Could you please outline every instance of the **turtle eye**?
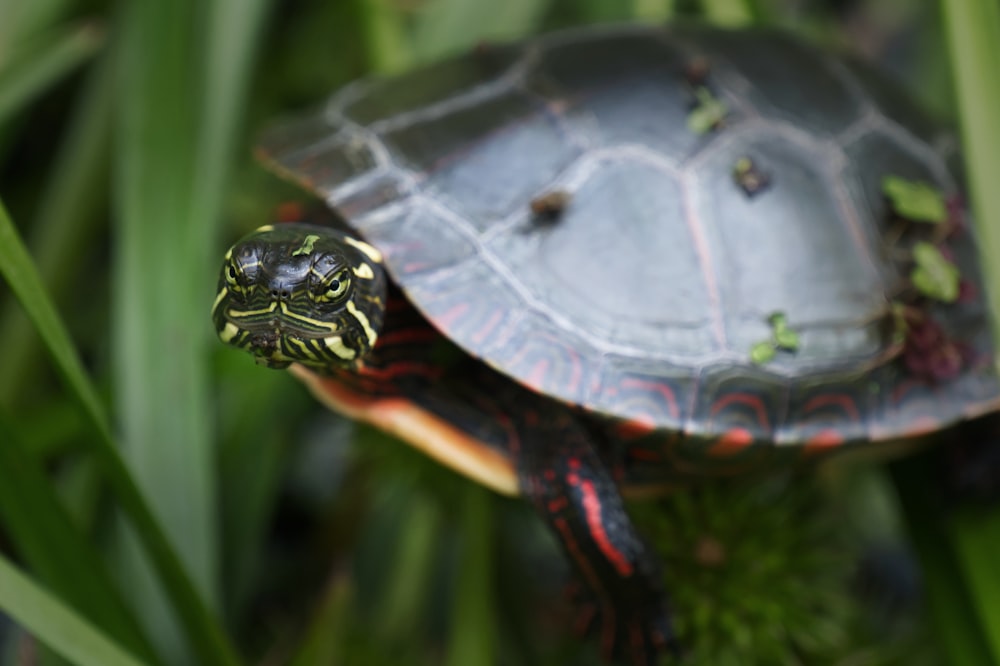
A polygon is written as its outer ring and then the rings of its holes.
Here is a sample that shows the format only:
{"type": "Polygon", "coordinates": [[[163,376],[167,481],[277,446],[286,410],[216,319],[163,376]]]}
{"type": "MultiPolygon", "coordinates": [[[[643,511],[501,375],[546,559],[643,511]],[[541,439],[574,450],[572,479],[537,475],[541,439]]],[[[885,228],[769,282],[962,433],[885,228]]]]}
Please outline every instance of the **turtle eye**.
{"type": "Polygon", "coordinates": [[[330,278],[326,279],[318,286],[316,300],[321,302],[336,301],[345,295],[349,289],[350,285],[350,277],[349,272],[345,269],[338,272],[330,278]]]}
{"type": "Polygon", "coordinates": [[[242,275],[242,270],[237,266],[235,262],[229,262],[224,271],[225,279],[228,286],[232,291],[243,292],[243,287],[240,282],[240,278],[242,275]]]}

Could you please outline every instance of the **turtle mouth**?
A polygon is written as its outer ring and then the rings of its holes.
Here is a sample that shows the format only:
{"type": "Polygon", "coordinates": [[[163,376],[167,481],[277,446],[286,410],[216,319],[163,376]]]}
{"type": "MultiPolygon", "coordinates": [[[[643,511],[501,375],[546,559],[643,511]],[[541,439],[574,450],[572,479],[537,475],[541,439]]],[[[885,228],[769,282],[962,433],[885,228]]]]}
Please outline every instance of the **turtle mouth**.
{"type": "Polygon", "coordinates": [[[219,338],[225,343],[243,349],[254,357],[257,363],[272,368],[286,368],[292,363],[299,363],[314,368],[322,368],[353,363],[357,356],[357,351],[350,342],[350,331],[344,331],[336,323],[319,321],[295,314],[283,303],[275,301],[262,311],[245,312],[229,308],[225,311],[224,324],[218,331],[219,338]]]}

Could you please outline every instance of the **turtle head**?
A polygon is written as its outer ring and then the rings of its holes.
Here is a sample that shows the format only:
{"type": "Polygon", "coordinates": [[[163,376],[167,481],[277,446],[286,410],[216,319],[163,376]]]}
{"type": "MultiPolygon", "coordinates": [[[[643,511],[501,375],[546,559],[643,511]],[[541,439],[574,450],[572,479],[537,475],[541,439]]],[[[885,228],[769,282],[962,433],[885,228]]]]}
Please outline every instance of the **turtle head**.
{"type": "Polygon", "coordinates": [[[294,362],[316,369],[354,366],[370,352],[382,328],[386,298],[386,279],[381,254],[370,245],[332,228],[302,224],[281,224],[262,227],[237,242],[225,255],[212,314],[218,336],[224,342],[249,352],[261,363],[269,367],[282,368],[294,362]]]}

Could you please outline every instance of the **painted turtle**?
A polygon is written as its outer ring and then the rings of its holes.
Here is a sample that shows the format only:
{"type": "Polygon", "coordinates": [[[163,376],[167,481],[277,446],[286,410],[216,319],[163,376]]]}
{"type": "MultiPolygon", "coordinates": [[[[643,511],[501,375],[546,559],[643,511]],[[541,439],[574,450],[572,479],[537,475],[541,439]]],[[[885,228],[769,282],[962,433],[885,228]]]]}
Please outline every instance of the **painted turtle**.
{"type": "Polygon", "coordinates": [[[511,45],[488,46],[403,76],[358,82],[336,93],[319,112],[277,126],[264,137],[260,154],[271,168],[319,194],[348,226],[269,225],[240,240],[225,256],[212,316],[220,338],[272,367],[291,367],[321,401],[338,411],[384,428],[498,492],[525,495],[554,532],[591,595],[589,609],[604,652],[646,664],[674,641],[658,563],[628,520],[619,490],[640,494],[710,475],[761,470],[861,444],[880,449],[997,409],[1000,395],[974,242],[963,216],[952,141],[891,84],[860,63],[826,54],[775,32],[621,26],[562,32],[511,45]]]}

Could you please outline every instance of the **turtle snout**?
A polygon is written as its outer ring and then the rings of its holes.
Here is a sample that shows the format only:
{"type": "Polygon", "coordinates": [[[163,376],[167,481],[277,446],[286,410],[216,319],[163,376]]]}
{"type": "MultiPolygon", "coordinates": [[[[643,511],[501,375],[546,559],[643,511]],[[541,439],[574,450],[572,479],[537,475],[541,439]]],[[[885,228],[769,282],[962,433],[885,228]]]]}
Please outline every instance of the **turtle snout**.
{"type": "Polygon", "coordinates": [[[272,299],[281,302],[286,302],[291,298],[292,290],[289,284],[283,281],[274,281],[269,284],[269,293],[272,299]]]}

